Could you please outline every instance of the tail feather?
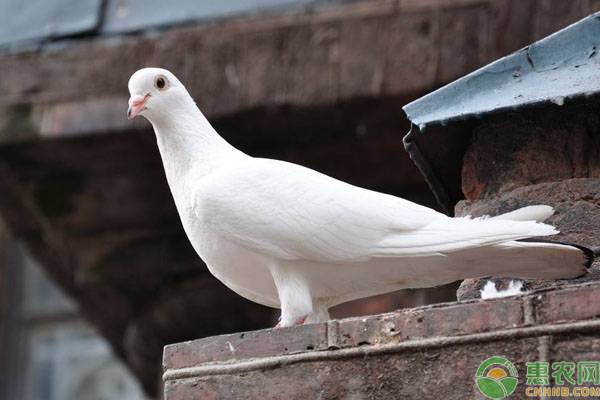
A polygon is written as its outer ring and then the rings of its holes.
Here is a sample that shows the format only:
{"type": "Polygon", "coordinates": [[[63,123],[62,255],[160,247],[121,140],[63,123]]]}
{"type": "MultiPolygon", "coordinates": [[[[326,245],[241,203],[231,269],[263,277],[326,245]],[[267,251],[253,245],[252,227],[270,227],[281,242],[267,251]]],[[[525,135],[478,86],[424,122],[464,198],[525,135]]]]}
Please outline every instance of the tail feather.
{"type": "Polygon", "coordinates": [[[586,262],[585,265],[586,269],[590,268],[596,257],[600,256],[599,255],[598,249],[591,249],[584,246],[566,242],[552,241],[540,239],[532,238],[528,238],[526,239],[522,239],[518,242],[536,243],[540,243],[553,244],[565,246],[575,248],[581,251],[586,258],[586,262]]]}
{"type": "Polygon", "coordinates": [[[449,254],[475,248],[490,246],[531,237],[548,236],[559,233],[553,226],[533,221],[526,221],[498,220],[487,218],[479,218],[473,219],[469,217],[455,218],[444,217],[437,220],[420,229],[408,232],[402,231],[389,233],[372,251],[372,257],[419,257],[444,254],[449,254]]]}
{"type": "Polygon", "coordinates": [[[542,222],[544,221],[554,214],[554,210],[551,206],[543,205],[534,205],[525,207],[503,214],[489,218],[496,220],[526,221],[531,221],[542,222]]]}
{"type": "MultiPolygon", "coordinates": [[[[485,263],[491,276],[513,278],[559,279],[564,278],[573,278],[585,274],[598,253],[586,247],[570,243],[556,242],[535,238],[520,238],[491,246],[485,250],[487,254],[485,263]]],[[[513,221],[518,224],[528,222],[536,224],[537,233],[532,236],[547,236],[550,232],[542,232],[551,226],[541,223],[554,214],[554,209],[546,205],[536,205],[524,207],[498,216],[487,218],[493,221],[513,221]]]]}
{"type": "MultiPolygon", "coordinates": [[[[585,247],[575,245],[529,240],[511,241],[479,249],[479,253],[473,252],[472,256],[477,258],[478,268],[474,268],[470,278],[493,277],[527,279],[571,279],[584,275],[594,259],[593,252],[585,247]]],[[[462,255],[468,257],[468,252],[462,255]]]]}

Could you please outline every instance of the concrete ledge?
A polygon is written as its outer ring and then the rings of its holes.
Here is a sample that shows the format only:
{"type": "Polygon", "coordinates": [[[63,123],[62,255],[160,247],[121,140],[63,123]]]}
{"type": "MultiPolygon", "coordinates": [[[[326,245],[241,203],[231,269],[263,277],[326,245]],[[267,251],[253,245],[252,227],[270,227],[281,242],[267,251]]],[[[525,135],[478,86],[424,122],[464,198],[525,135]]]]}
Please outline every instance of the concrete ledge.
{"type": "MultiPolygon", "coordinates": [[[[597,359],[600,340],[594,333],[600,332],[600,304],[594,300],[600,295],[600,283],[591,283],[553,291],[543,291],[523,296],[496,300],[450,303],[405,310],[369,317],[348,319],[294,328],[272,329],[220,336],[166,346],[163,361],[166,400],[217,398],[343,398],[353,396],[365,398],[430,398],[441,391],[449,392],[448,399],[480,398],[473,379],[477,366],[485,359],[494,355],[505,356],[515,363],[520,372],[525,372],[524,362],[558,359],[578,360],[597,359]]],[[[524,393],[524,378],[515,393],[524,393]]]]}

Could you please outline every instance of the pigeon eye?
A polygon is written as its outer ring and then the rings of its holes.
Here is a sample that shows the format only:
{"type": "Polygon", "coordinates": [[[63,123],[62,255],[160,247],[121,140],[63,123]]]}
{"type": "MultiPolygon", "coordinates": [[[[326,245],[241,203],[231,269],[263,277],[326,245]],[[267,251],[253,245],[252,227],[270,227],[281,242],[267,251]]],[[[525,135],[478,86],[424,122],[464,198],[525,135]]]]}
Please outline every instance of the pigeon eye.
{"type": "Polygon", "coordinates": [[[160,76],[158,76],[155,81],[155,86],[160,90],[162,90],[166,88],[166,80],[164,77],[160,76]]]}

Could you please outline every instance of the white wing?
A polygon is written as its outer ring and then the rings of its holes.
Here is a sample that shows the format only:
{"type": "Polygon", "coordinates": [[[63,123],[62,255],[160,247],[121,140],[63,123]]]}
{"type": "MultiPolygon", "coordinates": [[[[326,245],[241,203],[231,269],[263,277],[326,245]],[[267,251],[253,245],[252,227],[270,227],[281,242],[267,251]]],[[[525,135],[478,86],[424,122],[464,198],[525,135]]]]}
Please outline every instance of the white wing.
{"type": "Polygon", "coordinates": [[[553,227],[533,222],[519,222],[489,219],[450,218],[433,210],[399,198],[356,187],[298,165],[275,160],[247,158],[213,173],[198,183],[194,196],[194,212],[217,233],[246,247],[279,259],[335,263],[367,261],[372,258],[430,256],[537,235],[555,234],[553,227]]]}

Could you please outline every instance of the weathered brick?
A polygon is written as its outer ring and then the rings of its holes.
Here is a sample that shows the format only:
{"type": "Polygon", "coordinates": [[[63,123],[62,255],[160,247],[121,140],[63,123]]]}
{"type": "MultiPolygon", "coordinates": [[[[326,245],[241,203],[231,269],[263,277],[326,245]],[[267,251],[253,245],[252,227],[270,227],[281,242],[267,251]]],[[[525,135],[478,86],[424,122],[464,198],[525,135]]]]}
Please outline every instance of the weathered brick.
{"type": "MultiPolygon", "coordinates": [[[[494,117],[474,130],[472,141],[464,156],[462,170],[462,190],[467,200],[480,200],[524,186],[545,182],[552,182],[571,178],[600,177],[600,141],[594,121],[595,111],[589,110],[584,120],[580,114],[571,114],[553,113],[549,110],[532,112],[526,116],[506,116],[494,117]]],[[[553,195],[554,200],[559,196],[553,195]]]]}
{"type": "Polygon", "coordinates": [[[338,341],[341,348],[371,344],[381,344],[421,338],[479,332],[485,332],[497,329],[516,327],[523,324],[524,318],[520,299],[509,299],[503,302],[489,301],[454,305],[449,304],[404,310],[371,318],[367,317],[342,320],[338,322],[338,341]]]}
{"type": "MultiPolygon", "coordinates": [[[[221,336],[167,346],[164,357],[166,400],[221,398],[239,399],[260,397],[265,399],[340,398],[433,398],[442,391],[451,399],[482,398],[473,384],[475,370],[482,361],[494,355],[504,356],[516,365],[522,378],[526,372],[525,362],[536,361],[599,359],[600,342],[589,334],[600,325],[600,308],[594,300],[600,292],[600,284],[595,283],[561,290],[545,291],[521,297],[428,306],[369,317],[356,318],[286,329],[276,329],[221,336]],[[201,368],[178,376],[180,369],[191,366],[201,368]],[[215,366],[224,366],[229,369],[214,370],[215,366]],[[315,343],[314,347],[304,347],[307,342],[315,343]]],[[[525,381],[521,379],[514,396],[524,397],[525,381]]]]}
{"type": "Polygon", "coordinates": [[[594,283],[593,284],[580,286],[560,291],[550,292],[544,292],[534,296],[535,302],[536,321],[541,324],[554,322],[592,319],[600,317],[600,303],[596,300],[600,291],[600,284],[594,283]]]}
{"type": "MultiPolygon", "coordinates": [[[[536,339],[521,339],[508,342],[496,342],[390,354],[335,360],[328,360],[295,364],[273,369],[256,370],[241,374],[199,377],[165,382],[165,400],[225,399],[233,400],[253,398],[274,399],[348,399],[352,398],[397,399],[437,398],[444,392],[444,398],[449,400],[471,398],[483,398],[474,385],[475,371],[481,362],[492,355],[503,355],[512,360],[521,371],[525,370],[524,364],[536,356],[538,343],[536,339]]],[[[521,385],[517,390],[523,390],[521,385]]]]}
{"type": "Polygon", "coordinates": [[[550,352],[550,357],[549,361],[596,361],[600,360],[600,338],[597,333],[593,333],[589,334],[570,334],[557,336],[552,342],[552,346],[550,352]]]}
{"type": "MultiPolygon", "coordinates": [[[[456,215],[471,215],[475,217],[486,215],[497,215],[530,205],[545,204],[554,207],[556,213],[546,221],[560,230],[560,234],[547,238],[551,240],[577,244],[593,248],[600,246],[597,230],[600,225],[600,215],[597,211],[600,203],[600,179],[582,178],[580,179],[568,179],[557,182],[548,182],[535,185],[520,187],[511,191],[503,192],[496,196],[490,195],[481,200],[471,201],[460,201],[456,208],[456,215]]],[[[600,264],[596,261],[588,274],[576,279],[555,281],[542,281],[524,280],[524,290],[533,290],[552,287],[557,287],[596,280],[600,279],[600,264]]],[[[459,299],[464,300],[480,297],[480,291],[485,284],[486,280],[474,279],[466,279],[461,285],[457,294],[459,299]]],[[[508,280],[497,280],[505,284],[508,280]]]]}
{"type": "Polygon", "coordinates": [[[165,347],[163,363],[167,369],[172,366],[183,367],[188,367],[208,362],[244,359],[298,353],[307,351],[327,349],[327,326],[323,324],[313,324],[293,328],[271,329],[249,332],[238,333],[213,337],[192,341],[185,345],[170,345],[165,347]]]}

